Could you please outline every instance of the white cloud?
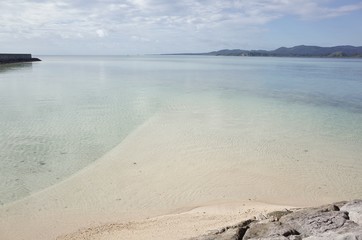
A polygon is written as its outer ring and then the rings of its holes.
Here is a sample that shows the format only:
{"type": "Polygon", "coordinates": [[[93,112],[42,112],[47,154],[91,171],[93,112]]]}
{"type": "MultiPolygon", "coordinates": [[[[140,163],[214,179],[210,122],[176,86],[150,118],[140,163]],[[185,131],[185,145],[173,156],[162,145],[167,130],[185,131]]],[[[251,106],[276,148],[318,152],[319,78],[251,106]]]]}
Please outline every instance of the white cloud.
{"type": "Polygon", "coordinates": [[[94,39],[98,38],[120,40],[129,39],[133,41],[143,42],[170,37],[178,37],[182,36],[194,38],[196,34],[200,34],[201,38],[215,32],[225,35],[232,35],[233,31],[241,31],[247,34],[251,28],[254,32],[256,27],[262,28],[266,23],[287,15],[293,15],[305,20],[312,19],[336,17],[362,9],[362,3],[348,4],[332,7],[333,0],[182,0],[176,1],[162,0],[49,0],[0,0],[0,7],[1,11],[0,18],[0,34],[2,39],[0,43],[12,39],[36,39],[41,38],[50,40],[59,37],[66,39],[94,39]]]}
{"type": "Polygon", "coordinates": [[[101,38],[105,37],[109,34],[104,30],[102,29],[98,29],[97,31],[96,29],[96,34],[101,38]]]}
{"type": "Polygon", "coordinates": [[[322,13],[320,16],[320,17],[325,18],[335,17],[347,14],[351,12],[358,11],[362,9],[362,1],[361,3],[346,5],[335,8],[321,8],[320,11],[322,13]]]}

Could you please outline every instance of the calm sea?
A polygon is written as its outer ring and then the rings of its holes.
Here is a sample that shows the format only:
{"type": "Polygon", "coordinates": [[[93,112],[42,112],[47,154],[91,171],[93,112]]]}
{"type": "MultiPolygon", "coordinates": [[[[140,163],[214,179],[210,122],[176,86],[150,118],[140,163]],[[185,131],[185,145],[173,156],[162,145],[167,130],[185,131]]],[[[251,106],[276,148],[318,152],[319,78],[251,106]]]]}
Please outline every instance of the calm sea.
{"type": "MultiPolygon", "coordinates": [[[[209,123],[215,138],[221,135],[248,141],[248,159],[270,159],[274,167],[293,170],[297,161],[299,166],[314,167],[310,177],[323,175],[325,171],[331,171],[334,175],[328,175],[338,188],[346,188],[346,198],[362,196],[362,59],[274,58],[179,56],[42,56],[43,62],[5,65],[0,65],[0,204],[15,201],[63,180],[96,160],[120,143],[135,129],[156,114],[166,117],[175,113],[203,119],[209,123]]],[[[233,149],[245,148],[244,141],[232,141],[233,149]]]]}

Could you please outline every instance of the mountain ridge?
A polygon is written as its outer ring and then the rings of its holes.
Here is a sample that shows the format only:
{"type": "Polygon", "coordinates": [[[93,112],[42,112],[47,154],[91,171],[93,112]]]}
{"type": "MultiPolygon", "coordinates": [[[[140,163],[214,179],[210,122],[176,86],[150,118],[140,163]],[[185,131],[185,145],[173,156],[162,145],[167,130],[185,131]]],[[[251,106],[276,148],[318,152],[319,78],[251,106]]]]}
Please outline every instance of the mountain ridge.
{"type": "Polygon", "coordinates": [[[224,49],[216,51],[209,52],[203,53],[189,53],[167,54],[164,55],[199,55],[222,56],[260,56],[283,57],[353,57],[362,58],[362,46],[358,46],[344,45],[329,47],[324,47],[308,45],[298,45],[293,47],[281,47],[274,50],[253,50],[231,49],[224,49]]]}

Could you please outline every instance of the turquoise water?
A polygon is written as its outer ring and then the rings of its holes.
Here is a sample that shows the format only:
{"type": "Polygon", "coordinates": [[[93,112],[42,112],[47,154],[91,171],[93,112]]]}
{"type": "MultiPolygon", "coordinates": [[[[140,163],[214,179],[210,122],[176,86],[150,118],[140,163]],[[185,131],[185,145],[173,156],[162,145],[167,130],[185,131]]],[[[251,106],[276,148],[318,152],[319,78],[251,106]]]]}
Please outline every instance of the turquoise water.
{"type": "Polygon", "coordinates": [[[257,161],[259,155],[265,156],[272,161],[271,168],[297,171],[295,159],[300,159],[313,167],[314,174],[319,175],[330,168],[334,174],[337,168],[342,172],[337,177],[341,184],[350,185],[346,192],[349,197],[362,196],[362,111],[362,59],[251,58],[231,57],[172,56],[86,56],[42,56],[42,62],[0,66],[0,204],[15,201],[63,180],[96,160],[120,143],[134,130],[156,114],[163,113],[171,117],[175,113],[199,119],[210,129],[210,133],[199,137],[232,138],[233,151],[248,146],[248,161],[257,161]],[[244,137],[253,144],[240,143],[236,140],[244,137]],[[282,148],[270,142],[284,143],[282,148]],[[313,156],[307,158],[298,154],[308,154],[313,156]],[[279,157],[280,152],[286,153],[284,157],[279,157]]]}

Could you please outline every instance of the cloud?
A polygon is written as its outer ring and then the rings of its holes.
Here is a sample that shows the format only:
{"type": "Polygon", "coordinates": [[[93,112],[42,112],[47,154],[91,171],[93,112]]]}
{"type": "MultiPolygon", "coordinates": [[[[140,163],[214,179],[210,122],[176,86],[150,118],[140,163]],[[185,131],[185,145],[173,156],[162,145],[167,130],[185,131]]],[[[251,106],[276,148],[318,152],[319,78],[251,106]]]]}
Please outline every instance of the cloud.
{"type": "Polygon", "coordinates": [[[329,0],[181,0],[177,1],[161,0],[28,0],[1,0],[0,5],[0,35],[3,41],[13,39],[56,39],[60,37],[64,39],[113,39],[146,42],[158,41],[169,36],[194,38],[196,34],[205,35],[217,32],[221,35],[229,36],[234,32],[244,32],[255,31],[256,27],[262,29],[264,25],[276,19],[286,16],[295,16],[303,20],[326,18],[332,18],[362,10],[362,2],[343,4],[335,6],[335,1],[329,0]]]}
{"type": "Polygon", "coordinates": [[[336,17],[347,14],[351,12],[353,12],[358,11],[362,9],[362,1],[361,3],[346,5],[335,8],[324,8],[320,9],[321,14],[320,17],[325,18],[336,17]]]}
{"type": "Polygon", "coordinates": [[[135,41],[144,42],[150,42],[151,40],[149,38],[137,36],[131,36],[131,39],[135,41]]]}
{"type": "Polygon", "coordinates": [[[109,34],[104,30],[102,29],[98,29],[97,31],[96,29],[96,34],[101,38],[105,37],[109,34]]]}
{"type": "Polygon", "coordinates": [[[262,24],[287,14],[293,14],[305,18],[328,17],[334,17],[362,9],[362,3],[353,4],[332,8],[327,5],[328,1],[296,0],[255,0],[251,1],[239,0],[207,0],[201,1],[182,0],[178,1],[160,0],[135,0],[121,1],[109,0],[105,1],[97,0],[80,0],[40,1],[2,0],[0,4],[2,11],[0,18],[1,30],[13,31],[19,33],[25,29],[36,31],[45,31],[56,33],[61,31],[89,33],[90,28],[94,30],[110,28],[117,29],[129,26],[135,26],[142,27],[146,25],[167,26],[196,25],[200,27],[211,27],[224,22],[234,22],[242,25],[251,24],[262,24]],[[324,2],[326,6],[319,4],[324,2]]]}

